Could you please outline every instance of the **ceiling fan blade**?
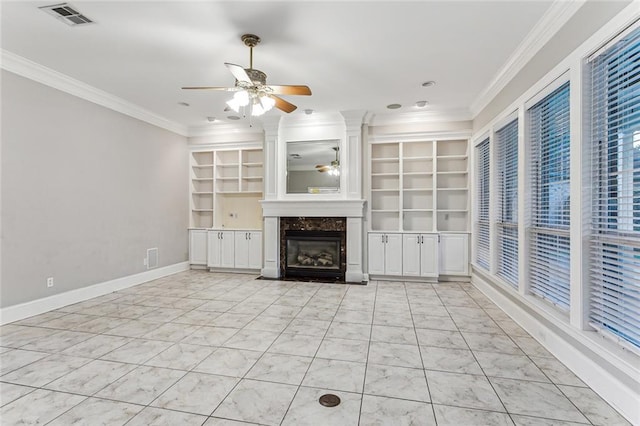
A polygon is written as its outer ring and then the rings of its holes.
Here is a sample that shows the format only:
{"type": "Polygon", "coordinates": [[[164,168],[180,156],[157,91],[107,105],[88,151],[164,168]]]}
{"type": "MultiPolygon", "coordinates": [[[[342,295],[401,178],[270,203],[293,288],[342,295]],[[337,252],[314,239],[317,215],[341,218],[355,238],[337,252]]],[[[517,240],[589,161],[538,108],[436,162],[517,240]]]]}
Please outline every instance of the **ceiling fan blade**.
{"type": "Polygon", "coordinates": [[[274,94],[285,95],[312,95],[311,91],[309,87],[304,85],[269,85],[269,86],[274,94]]]}
{"type": "Polygon", "coordinates": [[[270,95],[275,101],[275,107],[287,113],[289,113],[297,109],[297,106],[279,97],[274,95],[270,95]]]}
{"type": "Polygon", "coordinates": [[[236,79],[238,81],[245,82],[251,84],[253,84],[249,76],[243,67],[242,67],[238,65],[229,63],[225,63],[225,65],[230,71],[236,79]]]}
{"type": "Polygon", "coordinates": [[[183,87],[180,89],[191,90],[210,90],[229,91],[234,91],[237,89],[234,87],[224,87],[204,86],[195,86],[193,87],[183,87]]]}

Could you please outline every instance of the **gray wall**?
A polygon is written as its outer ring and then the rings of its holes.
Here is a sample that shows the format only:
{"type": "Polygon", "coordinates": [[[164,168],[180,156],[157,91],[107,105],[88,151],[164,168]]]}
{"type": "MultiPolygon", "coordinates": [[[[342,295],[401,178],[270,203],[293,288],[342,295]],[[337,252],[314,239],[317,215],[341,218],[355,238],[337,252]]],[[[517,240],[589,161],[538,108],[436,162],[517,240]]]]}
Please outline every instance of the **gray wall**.
{"type": "Polygon", "coordinates": [[[188,192],[188,159],[186,138],[8,72],[2,71],[1,149],[1,193],[2,219],[0,307],[5,307],[145,271],[143,263],[147,248],[158,247],[160,267],[187,260],[188,192]],[[46,278],[51,276],[56,280],[53,288],[46,288],[46,278]]]}
{"type": "Polygon", "coordinates": [[[483,110],[475,117],[473,125],[474,131],[478,131],[504,110],[517,98],[537,82],[552,69],[618,13],[632,2],[630,0],[610,0],[606,1],[590,1],[584,4],[566,24],[557,33],[527,64],[483,110]]]}

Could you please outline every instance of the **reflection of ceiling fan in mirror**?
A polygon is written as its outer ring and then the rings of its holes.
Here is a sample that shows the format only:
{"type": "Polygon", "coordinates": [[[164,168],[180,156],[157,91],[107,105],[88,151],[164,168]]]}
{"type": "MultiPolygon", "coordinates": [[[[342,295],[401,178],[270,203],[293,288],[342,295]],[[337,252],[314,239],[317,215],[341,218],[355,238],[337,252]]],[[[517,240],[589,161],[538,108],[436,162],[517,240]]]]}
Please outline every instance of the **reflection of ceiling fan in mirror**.
{"type": "Polygon", "coordinates": [[[234,96],[226,103],[230,108],[237,112],[246,107],[250,111],[250,115],[258,116],[275,107],[287,113],[294,111],[298,107],[276,95],[311,95],[311,91],[307,85],[266,85],[266,73],[253,68],[253,48],[262,40],[258,36],[251,34],[245,34],[240,38],[246,46],[250,48],[250,67],[246,69],[241,66],[229,63],[224,63],[236,79],[235,87],[211,87],[207,86],[189,87],[182,87],[182,89],[213,90],[235,92],[234,96]]]}
{"type": "Polygon", "coordinates": [[[330,165],[316,165],[315,167],[317,171],[322,173],[326,172],[333,176],[340,176],[339,149],[339,147],[332,147],[336,154],[335,160],[331,161],[330,165]]]}

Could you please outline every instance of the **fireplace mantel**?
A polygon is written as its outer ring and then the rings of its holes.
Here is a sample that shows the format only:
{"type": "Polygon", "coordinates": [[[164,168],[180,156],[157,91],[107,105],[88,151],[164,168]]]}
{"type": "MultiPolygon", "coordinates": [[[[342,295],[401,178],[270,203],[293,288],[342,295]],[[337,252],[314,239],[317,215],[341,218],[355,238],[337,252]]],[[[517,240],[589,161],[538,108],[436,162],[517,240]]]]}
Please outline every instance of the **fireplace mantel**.
{"type": "Polygon", "coordinates": [[[303,200],[262,200],[263,216],[266,217],[355,217],[362,218],[364,214],[364,206],[365,200],[337,199],[326,199],[310,200],[307,199],[303,200]]]}

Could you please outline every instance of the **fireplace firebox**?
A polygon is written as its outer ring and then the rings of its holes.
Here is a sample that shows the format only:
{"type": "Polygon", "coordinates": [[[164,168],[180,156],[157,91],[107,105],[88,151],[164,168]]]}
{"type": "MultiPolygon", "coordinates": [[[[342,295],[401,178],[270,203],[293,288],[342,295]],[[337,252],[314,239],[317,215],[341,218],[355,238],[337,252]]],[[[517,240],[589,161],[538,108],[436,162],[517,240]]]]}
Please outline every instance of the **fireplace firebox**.
{"type": "Polygon", "coordinates": [[[342,232],[338,231],[303,230],[285,230],[285,260],[284,271],[286,277],[324,278],[334,279],[344,279],[343,261],[341,248],[342,232]]]}

